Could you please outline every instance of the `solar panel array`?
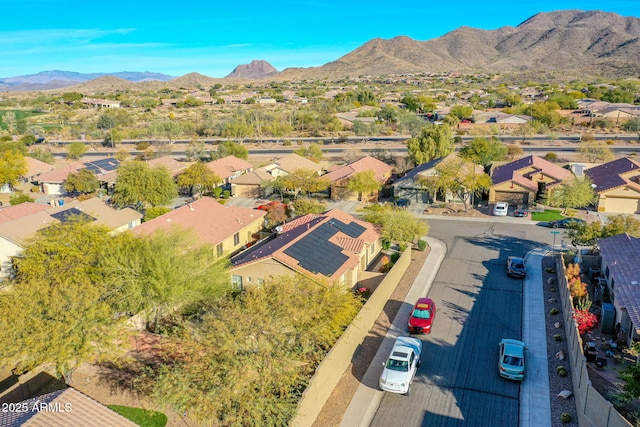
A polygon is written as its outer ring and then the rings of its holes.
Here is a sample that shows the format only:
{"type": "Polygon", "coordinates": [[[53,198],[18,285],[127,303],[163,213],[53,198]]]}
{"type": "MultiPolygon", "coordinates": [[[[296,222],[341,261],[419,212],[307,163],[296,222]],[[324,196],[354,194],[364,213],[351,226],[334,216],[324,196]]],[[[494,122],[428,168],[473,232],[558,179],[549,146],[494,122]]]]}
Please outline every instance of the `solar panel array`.
{"type": "Polygon", "coordinates": [[[354,222],[351,222],[348,224],[336,219],[333,219],[329,221],[329,225],[330,224],[345,234],[352,238],[358,237],[367,229],[364,227],[354,222]]]}
{"type": "Polygon", "coordinates": [[[326,276],[330,276],[348,260],[348,256],[342,253],[341,247],[328,240],[340,230],[327,223],[324,223],[300,240],[284,251],[286,255],[290,256],[298,261],[300,266],[311,272],[322,274],[326,276]]]}
{"type": "Polygon", "coordinates": [[[112,158],[106,158],[84,163],[87,169],[92,171],[97,174],[101,174],[112,171],[117,169],[119,165],[119,160],[112,158]]]}
{"type": "Polygon", "coordinates": [[[56,219],[63,223],[68,221],[70,217],[75,216],[81,216],[84,220],[94,221],[97,219],[89,215],[76,208],[70,208],[50,215],[56,219]]]}

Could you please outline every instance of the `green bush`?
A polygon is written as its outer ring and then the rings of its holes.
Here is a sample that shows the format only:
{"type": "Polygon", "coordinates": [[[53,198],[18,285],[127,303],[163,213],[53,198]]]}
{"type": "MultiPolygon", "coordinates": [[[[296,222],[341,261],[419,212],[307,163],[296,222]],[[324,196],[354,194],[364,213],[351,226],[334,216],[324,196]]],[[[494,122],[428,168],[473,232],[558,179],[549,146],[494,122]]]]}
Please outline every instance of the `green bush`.
{"type": "Polygon", "coordinates": [[[224,190],[223,193],[223,198],[225,199],[229,199],[230,197],[230,191],[228,190],[224,190]]]}
{"type": "Polygon", "coordinates": [[[548,161],[551,162],[553,162],[557,160],[558,159],[558,155],[557,154],[553,152],[548,152],[543,158],[548,161]]]}
{"type": "Polygon", "coordinates": [[[568,423],[572,421],[572,418],[570,414],[568,413],[563,413],[561,416],[561,421],[564,423],[568,423]]]}
{"type": "Polygon", "coordinates": [[[551,274],[555,273],[555,269],[551,268],[552,267],[548,267],[544,269],[546,270],[545,271],[548,273],[552,273],[551,274]]]}
{"type": "Polygon", "coordinates": [[[216,198],[220,198],[222,194],[223,189],[220,187],[215,187],[213,191],[213,193],[216,198]]]}
{"type": "Polygon", "coordinates": [[[563,370],[567,370],[566,369],[564,365],[560,365],[557,367],[557,371],[558,373],[563,370]]]}
{"type": "Polygon", "coordinates": [[[562,336],[559,334],[554,334],[553,337],[554,340],[560,342],[558,341],[562,341],[562,336]]]}
{"type": "Polygon", "coordinates": [[[283,145],[286,146],[291,146],[292,144],[293,143],[289,140],[285,140],[284,142],[283,140],[283,145]]]}
{"type": "Polygon", "coordinates": [[[144,151],[148,149],[151,145],[150,143],[145,141],[146,142],[140,142],[136,144],[136,149],[140,151],[144,151]]]}
{"type": "Polygon", "coordinates": [[[397,262],[397,261],[400,257],[401,254],[397,252],[393,252],[395,253],[391,254],[390,258],[393,263],[397,262]]]}
{"type": "Polygon", "coordinates": [[[427,243],[426,241],[421,239],[420,241],[419,239],[417,246],[419,251],[425,251],[426,247],[427,247],[427,243]]]}
{"type": "Polygon", "coordinates": [[[387,250],[390,248],[391,244],[390,240],[382,239],[382,249],[387,250]]]}
{"type": "Polygon", "coordinates": [[[558,373],[560,377],[566,377],[568,374],[566,370],[564,369],[560,370],[559,369],[558,373]]]}
{"type": "Polygon", "coordinates": [[[559,313],[559,310],[556,308],[552,308],[551,310],[550,308],[549,314],[551,315],[555,315],[559,313]]]}

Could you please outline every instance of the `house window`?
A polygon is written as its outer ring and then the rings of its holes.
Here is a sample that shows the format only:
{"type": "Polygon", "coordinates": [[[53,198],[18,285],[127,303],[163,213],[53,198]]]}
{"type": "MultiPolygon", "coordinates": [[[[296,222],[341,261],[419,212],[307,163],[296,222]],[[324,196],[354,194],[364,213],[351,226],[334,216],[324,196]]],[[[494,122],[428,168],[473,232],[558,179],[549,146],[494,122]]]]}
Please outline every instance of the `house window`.
{"type": "Polygon", "coordinates": [[[223,256],[224,252],[223,245],[223,243],[221,243],[216,246],[216,252],[218,257],[219,257],[223,256]]]}
{"type": "Polygon", "coordinates": [[[232,288],[235,290],[242,290],[242,276],[236,275],[232,275],[232,288]]]}
{"type": "Polygon", "coordinates": [[[235,233],[233,237],[234,239],[234,246],[237,246],[240,242],[240,240],[239,233],[235,233]]]}

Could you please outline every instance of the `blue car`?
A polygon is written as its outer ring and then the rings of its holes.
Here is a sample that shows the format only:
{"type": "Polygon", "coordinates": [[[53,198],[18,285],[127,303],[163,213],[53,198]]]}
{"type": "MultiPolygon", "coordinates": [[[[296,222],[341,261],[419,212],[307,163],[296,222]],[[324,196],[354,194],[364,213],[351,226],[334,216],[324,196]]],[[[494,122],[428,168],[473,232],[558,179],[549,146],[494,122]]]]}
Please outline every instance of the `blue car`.
{"type": "Polygon", "coordinates": [[[524,342],[513,339],[502,339],[499,345],[500,352],[499,361],[499,373],[501,377],[513,380],[520,381],[524,380],[525,374],[525,353],[526,347],[524,342]]]}

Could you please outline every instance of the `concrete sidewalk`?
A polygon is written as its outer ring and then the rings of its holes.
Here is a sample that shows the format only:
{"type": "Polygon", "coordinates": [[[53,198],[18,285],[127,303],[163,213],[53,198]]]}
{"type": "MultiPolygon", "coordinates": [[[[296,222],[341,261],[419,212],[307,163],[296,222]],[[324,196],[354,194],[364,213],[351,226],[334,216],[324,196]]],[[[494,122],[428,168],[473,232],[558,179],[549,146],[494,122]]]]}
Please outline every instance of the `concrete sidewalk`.
{"type": "Polygon", "coordinates": [[[543,247],[532,251],[526,255],[527,275],[523,282],[523,300],[522,339],[528,347],[527,356],[526,378],[522,383],[520,390],[520,427],[540,427],[551,426],[551,417],[549,377],[547,353],[544,299],[541,260],[551,248],[543,247]]]}
{"type": "Polygon", "coordinates": [[[427,295],[446,253],[446,248],[443,242],[430,237],[424,237],[430,248],[430,252],[413,285],[406,297],[405,302],[397,314],[386,336],[373,359],[358,389],[352,399],[342,419],[341,427],[368,426],[373,418],[383,396],[383,392],[379,390],[378,381],[381,374],[383,364],[398,336],[408,336],[406,328],[406,321],[415,302],[419,298],[427,295]]]}
{"type": "MultiPolygon", "coordinates": [[[[545,323],[539,320],[545,317],[541,264],[541,259],[550,248],[540,248],[529,253],[526,257],[528,267],[527,277],[523,282],[523,298],[522,339],[530,349],[527,355],[527,378],[522,383],[520,391],[519,427],[542,427],[551,426],[551,410],[550,406],[545,323]]],[[[443,242],[427,237],[431,251],[406,298],[403,307],[397,314],[387,334],[365,374],[363,379],[342,418],[340,427],[364,427],[370,424],[378,408],[383,395],[378,386],[378,380],[385,360],[397,336],[407,336],[405,322],[414,303],[419,297],[427,295],[446,253],[446,248],[443,242]]]]}

